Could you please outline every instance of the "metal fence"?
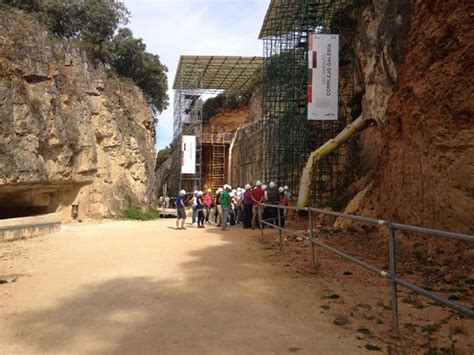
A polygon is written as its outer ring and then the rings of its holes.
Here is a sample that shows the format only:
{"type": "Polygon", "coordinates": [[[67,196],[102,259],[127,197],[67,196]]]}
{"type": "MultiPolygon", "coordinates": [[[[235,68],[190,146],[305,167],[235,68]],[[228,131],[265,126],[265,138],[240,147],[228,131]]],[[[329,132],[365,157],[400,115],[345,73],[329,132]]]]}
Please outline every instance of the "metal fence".
{"type": "Polygon", "coordinates": [[[263,224],[275,229],[279,230],[279,236],[280,246],[282,249],[283,243],[283,232],[296,237],[301,237],[307,239],[311,245],[311,258],[312,268],[316,269],[316,263],[315,246],[321,247],[384,278],[388,279],[390,285],[391,297],[391,335],[394,337],[400,337],[397,287],[399,285],[407,288],[416,293],[429,298],[437,303],[448,307],[471,318],[474,318],[474,309],[465,306],[447,299],[407,281],[397,277],[397,268],[395,236],[396,230],[423,234],[432,236],[447,238],[469,242],[474,242],[474,236],[470,235],[403,224],[345,213],[335,212],[311,207],[303,208],[266,204],[261,204],[266,208],[273,209],[273,216],[264,220],[260,217],[261,235],[263,239],[263,224]],[[382,226],[386,228],[387,232],[389,252],[389,270],[387,271],[370,264],[326,244],[316,239],[313,224],[314,213],[323,214],[352,220],[365,223],[382,226]],[[288,210],[303,211],[308,213],[309,237],[299,232],[289,230],[282,227],[282,221],[283,213],[288,210]]]}

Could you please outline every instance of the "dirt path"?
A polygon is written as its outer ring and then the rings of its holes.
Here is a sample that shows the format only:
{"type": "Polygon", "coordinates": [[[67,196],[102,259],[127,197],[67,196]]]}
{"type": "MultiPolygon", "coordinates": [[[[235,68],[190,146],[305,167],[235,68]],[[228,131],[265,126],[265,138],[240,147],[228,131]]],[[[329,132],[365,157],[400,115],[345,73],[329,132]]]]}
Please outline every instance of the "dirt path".
{"type": "Polygon", "coordinates": [[[186,354],[322,354],[363,353],[362,343],[351,333],[332,324],[332,319],[321,312],[322,303],[317,285],[268,261],[260,249],[257,232],[238,229],[223,233],[217,229],[174,231],[174,219],[153,222],[110,222],[99,224],[66,225],[61,232],[51,236],[0,244],[0,278],[10,281],[0,286],[0,353],[115,353],[134,354],[141,353],[186,354]]]}

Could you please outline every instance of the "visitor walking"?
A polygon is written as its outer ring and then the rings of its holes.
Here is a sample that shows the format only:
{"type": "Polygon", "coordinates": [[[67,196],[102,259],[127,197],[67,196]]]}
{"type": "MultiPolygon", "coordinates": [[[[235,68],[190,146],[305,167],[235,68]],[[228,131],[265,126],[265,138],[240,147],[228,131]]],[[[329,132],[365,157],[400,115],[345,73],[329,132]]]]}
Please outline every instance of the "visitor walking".
{"type": "Polygon", "coordinates": [[[221,195],[223,191],[223,189],[221,188],[219,188],[216,193],[216,209],[215,222],[217,226],[221,226],[222,224],[222,214],[221,199],[221,195]]]}
{"type": "MultiPolygon", "coordinates": [[[[275,182],[271,181],[269,185],[267,190],[265,191],[266,203],[270,205],[274,205],[276,206],[280,203],[280,198],[278,188],[275,182]]],[[[278,217],[278,208],[276,207],[268,207],[266,213],[266,219],[268,219],[268,222],[273,224],[276,225],[278,224],[277,215],[278,217]]]]}
{"type": "Polygon", "coordinates": [[[198,192],[199,191],[195,190],[190,200],[190,204],[192,205],[192,225],[196,225],[197,219],[197,202],[198,192]]]}
{"type": "Polygon", "coordinates": [[[290,201],[293,200],[293,196],[290,190],[289,191],[289,186],[287,185],[285,185],[284,188],[283,188],[288,200],[290,201]]]}
{"type": "Polygon", "coordinates": [[[231,226],[235,226],[236,222],[236,209],[235,198],[235,194],[234,192],[230,192],[229,194],[230,198],[229,218],[229,222],[231,226]]]}
{"type": "MultiPolygon", "coordinates": [[[[280,187],[279,190],[280,200],[279,205],[282,206],[288,207],[289,203],[289,200],[287,195],[285,192],[284,188],[280,187]]],[[[283,228],[284,228],[285,224],[285,218],[287,215],[287,213],[288,209],[281,209],[280,212],[280,227],[283,228]]]]}
{"type": "Polygon", "coordinates": [[[253,207],[252,198],[252,194],[251,187],[248,183],[246,186],[245,184],[245,191],[243,194],[243,200],[242,198],[243,206],[243,229],[247,229],[252,227],[252,205],[253,207]]]}
{"type": "Polygon", "coordinates": [[[212,198],[211,194],[212,190],[208,188],[207,192],[204,197],[204,203],[205,221],[208,225],[209,224],[209,220],[211,208],[212,206],[212,198]]]}
{"type": "Polygon", "coordinates": [[[254,230],[257,226],[257,222],[261,216],[262,214],[262,208],[261,204],[263,201],[264,193],[261,187],[262,185],[261,181],[257,181],[256,184],[255,188],[253,189],[251,193],[252,203],[253,207],[252,208],[252,227],[254,230]]]}
{"type": "Polygon", "coordinates": [[[220,213],[222,222],[221,227],[222,225],[222,231],[224,231],[228,230],[227,227],[229,216],[229,210],[231,206],[230,196],[229,192],[231,191],[231,187],[230,186],[226,184],[223,190],[220,194],[220,204],[222,213],[220,213]]]}
{"type": "Polygon", "coordinates": [[[243,196],[243,189],[239,187],[238,186],[235,198],[235,202],[236,208],[235,206],[236,220],[236,224],[240,224],[242,222],[243,218],[243,206],[242,202],[243,196]]]}
{"type": "Polygon", "coordinates": [[[184,201],[186,193],[185,190],[181,190],[177,198],[177,212],[176,229],[180,230],[181,229],[185,229],[184,225],[186,217],[186,213],[185,208],[184,201]]]}
{"type": "Polygon", "coordinates": [[[205,219],[203,210],[204,206],[203,192],[201,191],[199,191],[196,200],[197,200],[197,204],[196,208],[197,212],[197,227],[200,228],[204,228],[204,221],[205,219]]]}

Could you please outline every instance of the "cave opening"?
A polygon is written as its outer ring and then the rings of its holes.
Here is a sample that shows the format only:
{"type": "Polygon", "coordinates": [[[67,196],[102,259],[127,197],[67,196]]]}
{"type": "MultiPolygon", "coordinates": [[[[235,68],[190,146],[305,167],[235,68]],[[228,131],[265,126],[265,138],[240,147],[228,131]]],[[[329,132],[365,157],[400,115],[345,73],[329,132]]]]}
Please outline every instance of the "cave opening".
{"type": "Polygon", "coordinates": [[[10,206],[0,205],[0,219],[5,219],[25,217],[36,216],[45,214],[49,213],[48,207],[40,206],[10,206]]]}
{"type": "Polygon", "coordinates": [[[57,192],[53,189],[47,189],[45,190],[38,187],[34,188],[18,187],[11,187],[6,191],[0,191],[0,220],[5,219],[27,217],[37,216],[50,213],[55,212],[57,208],[56,199],[57,192]]]}
{"type": "Polygon", "coordinates": [[[75,182],[74,183],[40,184],[36,184],[12,186],[0,186],[0,220],[14,218],[31,217],[43,215],[52,213],[59,212],[65,208],[72,208],[82,187],[89,184],[89,181],[79,183],[75,182]]]}

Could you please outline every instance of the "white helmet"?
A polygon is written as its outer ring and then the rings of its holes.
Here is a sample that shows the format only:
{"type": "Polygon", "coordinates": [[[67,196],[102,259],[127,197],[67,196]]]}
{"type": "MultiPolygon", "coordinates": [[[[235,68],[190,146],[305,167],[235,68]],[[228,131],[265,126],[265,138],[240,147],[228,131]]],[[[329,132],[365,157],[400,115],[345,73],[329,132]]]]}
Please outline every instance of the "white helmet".
{"type": "Polygon", "coordinates": [[[232,192],[230,192],[229,195],[230,197],[234,197],[234,193],[232,192]]]}
{"type": "Polygon", "coordinates": [[[284,188],[285,191],[288,191],[289,189],[288,185],[285,185],[284,188]]]}
{"type": "Polygon", "coordinates": [[[232,192],[234,194],[238,191],[235,189],[233,189],[232,192]]]}
{"type": "Polygon", "coordinates": [[[261,186],[262,184],[263,183],[259,180],[256,181],[256,186],[261,186]]]}
{"type": "Polygon", "coordinates": [[[198,191],[198,196],[202,196],[203,195],[203,191],[198,191]]]}
{"type": "Polygon", "coordinates": [[[194,190],[194,194],[193,192],[194,195],[198,195],[198,190],[194,190]]]}
{"type": "Polygon", "coordinates": [[[261,188],[263,189],[261,190],[266,190],[267,189],[267,185],[263,184],[261,188]]]}
{"type": "Polygon", "coordinates": [[[181,190],[179,193],[179,195],[183,196],[186,195],[186,191],[185,190],[181,190]]]}
{"type": "Polygon", "coordinates": [[[245,190],[250,190],[251,189],[251,185],[250,184],[246,184],[245,186],[245,190]]]}
{"type": "Polygon", "coordinates": [[[272,181],[271,183],[270,181],[269,187],[272,189],[276,187],[276,183],[272,181]]]}
{"type": "Polygon", "coordinates": [[[224,186],[225,191],[226,190],[232,190],[232,187],[230,185],[226,184],[224,186]]]}
{"type": "Polygon", "coordinates": [[[279,189],[279,193],[280,193],[284,192],[284,188],[283,187],[279,187],[278,191],[279,189]]]}
{"type": "Polygon", "coordinates": [[[218,188],[217,193],[224,191],[223,190],[223,188],[218,188]]]}

